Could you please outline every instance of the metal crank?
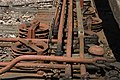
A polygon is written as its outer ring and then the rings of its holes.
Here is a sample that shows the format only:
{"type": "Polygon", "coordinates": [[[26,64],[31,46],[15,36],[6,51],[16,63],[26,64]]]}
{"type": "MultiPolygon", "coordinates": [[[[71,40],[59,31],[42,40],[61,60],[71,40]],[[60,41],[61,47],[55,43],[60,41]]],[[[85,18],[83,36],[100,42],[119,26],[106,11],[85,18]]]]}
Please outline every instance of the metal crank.
{"type": "Polygon", "coordinates": [[[13,52],[16,54],[21,55],[25,54],[26,55],[30,55],[31,53],[31,55],[35,54],[39,54],[39,55],[43,54],[47,51],[48,47],[47,43],[43,42],[45,41],[32,42],[31,40],[29,41],[24,40],[20,39],[22,40],[18,40],[18,42],[17,42],[11,47],[13,52]]]}
{"type": "Polygon", "coordinates": [[[40,38],[38,39],[43,38],[47,38],[47,37],[49,33],[49,25],[48,25],[44,23],[40,23],[40,22],[36,20],[37,21],[30,22],[32,23],[25,24],[21,24],[19,27],[19,37],[22,38],[40,38]]]}

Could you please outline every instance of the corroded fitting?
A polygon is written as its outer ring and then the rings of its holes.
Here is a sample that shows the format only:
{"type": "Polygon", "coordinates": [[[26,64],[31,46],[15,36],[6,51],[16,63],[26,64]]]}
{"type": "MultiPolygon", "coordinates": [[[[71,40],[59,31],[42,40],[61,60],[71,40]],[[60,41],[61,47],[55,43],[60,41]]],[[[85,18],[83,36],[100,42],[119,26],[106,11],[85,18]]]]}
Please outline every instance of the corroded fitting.
{"type": "Polygon", "coordinates": [[[103,48],[99,46],[95,45],[93,46],[91,46],[88,50],[91,54],[98,55],[104,55],[104,53],[105,53],[103,48]]]}
{"type": "Polygon", "coordinates": [[[40,41],[38,42],[29,42],[25,44],[21,43],[22,42],[17,42],[11,47],[13,52],[20,55],[27,54],[25,55],[36,54],[41,54],[45,53],[48,48],[47,42],[46,44],[44,41],[40,41]]]}

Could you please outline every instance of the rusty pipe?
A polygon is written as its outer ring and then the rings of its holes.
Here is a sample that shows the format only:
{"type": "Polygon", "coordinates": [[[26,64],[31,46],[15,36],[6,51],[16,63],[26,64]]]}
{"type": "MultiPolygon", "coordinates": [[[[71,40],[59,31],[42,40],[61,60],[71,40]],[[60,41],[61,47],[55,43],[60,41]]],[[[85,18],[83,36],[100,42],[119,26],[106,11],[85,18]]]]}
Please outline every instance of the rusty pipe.
{"type": "MultiPolygon", "coordinates": [[[[68,30],[67,41],[67,43],[66,56],[68,57],[72,57],[71,50],[72,52],[72,36],[73,22],[73,0],[69,0],[70,5],[69,3],[68,17],[68,28],[67,26],[68,30]]],[[[65,75],[69,77],[73,76],[72,75],[72,65],[69,64],[65,69],[65,75]]]]}
{"type": "MultiPolygon", "coordinates": [[[[82,60],[85,56],[84,55],[84,33],[83,20],[82,21],[83,17],[81,9],[82,7],[80,5],[82,0],[78,0],[76,1],[77,15],[78,27],[79,33],[78,31],[79,35],[79,40],[80,50],[79,55],[80,53],[80,57],[82,60]]],[[[80,72],[81,76],[86,75],[86,68],[84,64],[81,64],[80,68],[80,72]]]]}
{"type": "Polygon", "coordinates": [[[72,45],[72,35],[73,21],[73,0],[70,0],[70,3],[68,15],[68,31],[67,44],[67,53],[66,51],[67,57],[71,57],[71,53],[72,45]]]}
{"type": "MultiPolygon", "coordinates": [[[[49,68],[52,69],[50,68],[55,69],[65,69],[66,67],[66,65],[64,64],[54,64],[44,63],[40,63],[26,62],[22,62],[21,63],[17,63],[17,64],[13,66],[15,67],[19,67],[32,68],[49,68]]],[[[96,65],[94,66],[90,65],[86,65],[86,68],[89,69],[99,69],[96,65]]],[[[4,67],[10,64],[10,62],[0,62],[0,67],[4,67]]],[[[71,66],[75,69],[79,69],[80,65],[73,65],[71,66]]],[[[67,65],[67,67],[68,67],[68,66],[67,65]]]]}
{"type": "Polygon", "coordinates": [[[65,11],[66,4],[66,0],[63,0],[62,10],[60,20],[60,22],[58,34],[58,43],[62,43],[62,36],[64,26],[63,28],[64,25],[64,21],[65,11]]]}
{"type": "Polygon", "coordinates": [[[58,56],[49,56],[35,55],[22,55],[24,56],[20,56],[12,60],[9,64],[10,65],[8,65],[5,67],[1,69],[0,70],[0,74],[1,74],[9,70],[17,64],[18,62],[23,61],[30,60],[28,61],[33,60],[39,60],[46,61],[44,60],[51,61],[62,62],[66,62],[79,63],[93,63],[93,65],[96,61],[100,60],[109,61],[111,61],[107,59],[102,57],[95,58],[91,59],[87,59],[75,58],[62,57],[58,56]]]}
{"type": "Polygon", "coordinates": [[[0,42],[16,42],[21,38],[0,38],[0,42]]]}
{"type": "MultiPolygon", "coordinates": [[[[20,38],[0,38],[0,42],[17,42],[19,40],[23,40],[20,38]]],[[[33,42],[42,41],[48,42],[49,39],[22,39],[25,40],[32,40],[33,42]]],[[[57,42],[57,39],[52,39],[52,42],[55,43],[57,42]]]]}
{"type": "Polygon", "coordinates": [[[58,38],[57,47],[57,51],[56,55],[63,55],[62,50],[62,39],[63,35],[64,21],[65,14],[66,2],[68,1],[64,0],[63,0],[62,9],[60,20],[60,23],[58,31],[58,38]]]}

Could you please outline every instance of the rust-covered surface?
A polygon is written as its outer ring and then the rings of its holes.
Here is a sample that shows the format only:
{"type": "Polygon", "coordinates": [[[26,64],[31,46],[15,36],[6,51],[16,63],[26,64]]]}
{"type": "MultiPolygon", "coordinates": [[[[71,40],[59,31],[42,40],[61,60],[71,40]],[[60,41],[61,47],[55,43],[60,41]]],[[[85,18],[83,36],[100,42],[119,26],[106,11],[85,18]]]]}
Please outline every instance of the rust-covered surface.
{"type": "MultiPolygon", "coordinates": [[[[118,66],[113,65],[116,60],[115,59],[111,49],[110,49],[105,36],[101,25],[102,21],[99,17],[93,0],[57,0],[59,1],[52,0],[48,0],[42,1],[42,2],[38,0],[38,2],[33,2],[18,4],[11,5],[5,4],[7,5],[1,5],[1,7],[6,7],[14,8],[14,10],[18,10],[18,8],[23,11],[27,9],[28,11],[32,12],[31,9],[33,9],[34,15],[32,16],[32,20],[22,22],[17,28],[18,28],[18,35],[15,37],[1,37],[0,40],[1,44],[0,51],[0,79],[17,79],[17,80],[21,79],[26,80],[24,79],[34,80],[38,79],[39,80],[51,79],[70,80],[108,80],[112,78],[116,78],[120,79],[116,75],[119,76],[118,66]],[[108,75],[112,72],[111,71],[115,72],[115,73],[115,77],[114,74],[108,75]]],[[[21,16],[25,19],[22,20],[28,20],[29,16],[21,16]]]]}

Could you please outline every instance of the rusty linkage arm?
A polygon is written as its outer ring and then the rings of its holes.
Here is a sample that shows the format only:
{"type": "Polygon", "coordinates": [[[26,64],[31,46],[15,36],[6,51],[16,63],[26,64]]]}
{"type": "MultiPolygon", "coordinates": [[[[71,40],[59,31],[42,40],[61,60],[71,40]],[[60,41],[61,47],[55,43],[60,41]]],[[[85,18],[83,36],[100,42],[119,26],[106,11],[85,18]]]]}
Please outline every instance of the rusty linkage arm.
{"type": "Polygon", "coordinates": [[[23,61],[27,61],[27,60],[31,61],[36,60],[45,61],[49,61],[62,62],[76,63],[89,63],[93,64],[97,61],[101,60],[104,61],[109,61],[107,62],[112,61],[114,60],[110,60],[102,57],[98,57],[90,59],[86,59],[82,58],[84,59],[78,58],[74,58],[64,57],[54,56],[54,59],[53,56],[49,56],[35,55],[22,55],[24,56],[20,56],[14,59],[5,67],[1,69],[0,70],[0,74],[1,74],[9,70],[17,64],[18,62],[23,61]]]}
{"type": "MultiPolygon", "coordinates": [[[[80,49],[80,53],[79,51],[80,57],[81,59],[85,58],[84,53],[84,33],[83,20],[82,21],[83,17],[80,4],[81,4],[80,0],[76,0],[76,4],[77,14],[78,28],[79,41],[80,49]]],[[[80,70],[81,76],[87,75],[86,74],[86,69],[85,64],[81,64],[80,66],[80,70]]]]}
{"type": "Polygon", "coordinates": [[[28,40],[19,39],[21,40],[17,40],[20,42],[16,42],[13,46],[11,46],[12,51],[16,53],[17,54],[21,55],[24,54],[28,55],[29,53],[33,54],[37,54],[35,53],[39,54],[39,55],[44,53],[48,48],[47,42],[46,44],[44,41],[40,41],[36,42],[34,40],[34,42],[31,40],[26,41],[28,40]],[[21,46],[21,47],[20,48],[20,46],[21,46]]]}
{"type": "MultiPolygon", "coordinates": [[[[73,37],[72,39],[73,33],[73,0],[69,0],[69,4],[68,13],[68,28],[67,26],[68,30],[68,31],[67,35],[68,33],[67,38],[67,43],[66,56],[68,57],[72,57],[72,48],[73,42],[72,44],[73,37]]],[[[65,70],[65,72],[66,78],[70,78],[72,75],[72,65],[68,65],[65,70]]]]}
{"type": "Polygon", "coordinates": [[[64,20],[65,18],[64,19],[65,15],[66,2],[68,1],[64,0],[63,0],[62,9],[60,20],[60,23],[58,31],[58,36],[57,49],[56,55],[60,55],[59,56],[63,55],[62,48],[62,44],[63,38],[62,40],[63,36],[63,32],[64,24],[64,20]]]}
{"type": "MultiPolygon", "coordinates": [[[[101,51],[96,51],[94,55],[94,53],[91,52],[95,50],[90,50],[93,44],[94,45],[98,45],[99,47],[98,41],[99,36],[96,36],[98,32],[101,27],[99,27],[102,21],[99,17],[95,11],[94,6],[94,5],[89,3],[93,1],[93,0],[64,0],[60,0],[60,2],[61,6],[58,6],[58,8],[56,11],[55,21],[54,22],[53,27],[48,27],[50,26],[46,23],[43,22],[38,18],[43,17],[43,18],[46,16],[48,19],[48,12],[44,17],[42,12],[42,16],[40,15],[41,13],[38,13],[38,14],[34,20],[29,24],[28,23],[20,25],[19,28],[19,33],[18,38],[0,38],[0,42],[4,43],[11,43],[15,45],[8,45],[4,44],[7,46],[2,45],[5,47],[9,47],[12,54],[12,60],[10,59],[7,63],[6,61],[0,62],[0,75],[8,71],[12,69],[19,70],[17,71],[22,70],[31,69],[38,73],[40,71],[44,71],[48,73],[52,73],[50,71],[58,70],[60,74],[55,73],[57,77],[63,77],[60,75],[63,75],[65,79],[69,80],[75,76],[73,75],[77,75],[83,80],[87,80],[88,76],[88,74],[87,73],[91,74],[89,76],[94,75],[90,73],[89,72],[88,67],[92,67],[92,69],[100,70],[97,68],[103,67],[104,66],[106,67],[105,63],[110,63],[116,61],[112,58],[107,56],[101,55],[95,55],[100,53],[99,52],[101,51]],[[84,7],[85,9],[84,13],[83,14],[84,7]],[[50,43],[52,45],[49,47],[50,43]],[[95,43],[90,43],[93,42],[95,43]]],[[[3,56],[0,58],[7,58],[6,55],[0,54],[3,56]]],[[[97,76],[96,73],[95,71],[95,75],[97,76]]],[[[6,51],[6,53],[10,53],[8,52],[6,51]]],[[[113,65],[112,63],[110,66],[113,65]]],[[[107,53],[107,52],[108,51],[104,52],[107,53]]],[[[97,49],[99,48],[98,46],[97,49]]],[[[53,77],[55,76],[50,76],[53,77]]]]}
{"type": "MultiPolygon", "coordinates": [[[[20,38],[0,38],[0,42],[17,42],[19,40],[23,40],[20,38]]],[[[26,38],[28,39],[22,39],[28,41],[30,40],[34,42],[43,41],[48,42],[50,40],[46,39],[30,39],[26,38]]],[[[52,41],[53,43],[57,43],[57,39],[52,39],[52,41]]]]}

